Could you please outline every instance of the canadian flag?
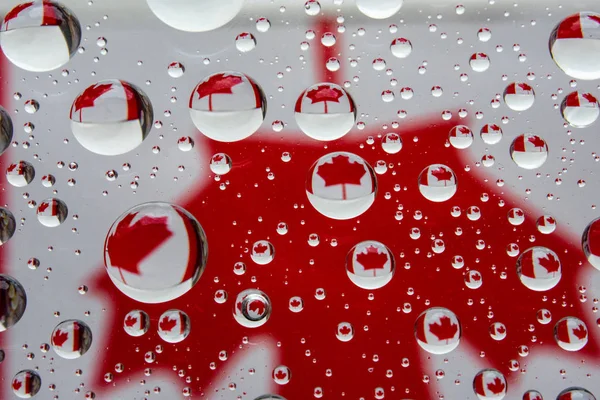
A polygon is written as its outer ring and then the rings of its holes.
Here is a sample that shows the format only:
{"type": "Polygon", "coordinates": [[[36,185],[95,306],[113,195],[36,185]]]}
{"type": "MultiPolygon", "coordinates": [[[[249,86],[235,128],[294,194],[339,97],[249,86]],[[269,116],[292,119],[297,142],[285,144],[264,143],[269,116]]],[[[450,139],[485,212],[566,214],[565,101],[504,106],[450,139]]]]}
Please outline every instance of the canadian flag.
{"type": "Polygon", "coordinates": [[[426,351],[433,354],[446,354],[458,347],[460,341],[461,331],[460,323],[456,315],[451,311],[445,308],[439,307],[435,307],[427,310],[418,317],[415,323],[415,334],[418,344],[426,351]]]}
{"type": "Polygon", "coordinates": [[[35,175],[35,170],[33,166],[29,163],[25,161],[18,161],[17,163],[13,163],[7,168],[6,173],[7,179],[11,185],[18,187],[23,187],[27,185],[34,179],[35,175]]]}
{"type": "Polygon", "coordinates": [[[524,134],[519,136],[513,141],[512,150],[519,152],[547,152],[548,147],[545,141],[540,136],[528,134],[524,134]]]}
{"type": "Polygon", "coordinates": [[[473,134],[470,128],[466,126],[462,125],[457,125],[450,130],[449,137],[450,144],[454,147],[460,149],[465,149],[469,147],[473,142],[473,134]]]}
{"type": "Polygon", "coordinates": [[[133,310],[126,314],[123,323],[123,325],[125,332],[134,337],[138,337],[144,335],[148,330],[150,322],[149,318],[147,313],[141,310],[133,310]]]}
{"type": "Polygon", "coordinates": [[[17,373],[14,377],[11,385],[14,393],[17,397],[26,399],[31,398],[37,394],[41,386],[41,380],[39,376],[36,372],[29,370],[24,370],[17,373]]]}
{"type": "Polygon", "coordinates": [[[480,131],[480,135],[483,141],[487,144],[497,144],[502,139],[503,133],[502,129],[498,125],[494,124],[485,124],[480,131]]]}
{"type": "Polygon", "coordinates": [[[448,167],[442,164],[433,164],[428,167],[421,173],[420,180],[420,184],[424,186],[433,187],[441,187],[456,186],[456,177],[453,171],[448,167]]]}
{"type": "Polygon", "coordinates": [[[186,338],[190,331],[190,320],[186,313],[182,311],[174,309],[172,309],[163,313],[160,318],[158,324],[158,332],[160,337],[167,342],[172,343],[176,343],[180,342],[186,338]]]}
{"type": "Polygon", "coordinates": [[[485,369],[477,374],[473,382],[473,388],[478,398],[482,400],[501,399],[505,397],[507,389],[507,385],[506,380],[502,373],[494,369],[485,369]]]}
{"type": "Polygon", "coordinates": [[[530,289],[544,291],[557,285],[561,277],[561,266],[559,258],[555,252],[545,247],[538,246],[529,249],[523,252],[518,261],[518,267],[521,279],[530,289]]]}
{"type": "Polygon", "coordinates": [[[81,321],[77,320],[68,320],[62,322],[56,326],[51,335],[51,344],[56,353],[63,358],[68,359],[73,359],[78,358],[85,354],[89,349],[92,343],[92,333],[89,327],[81,321]]]}
{"type": "Polygon", "coordinates": [[[81,29],[76,19],[70,11],[63,6],[51,1],[43,0],[22,3],[16,6],[5,15],[0,28],[0,37],[4,54],[17,66],[25,70],[37,72],[53,70],[67,63],[75,52],[80,43],[81,29]]]}
{"type": "Polygon", "coordinates": [[[577,351],[583,348],[588,343],[588,331],[584,322],[577,318],[573,317],[565,317],[557,322],[554,328],[555,337],[560,347],[568,351],[577,351]]]}
{"type": "Polygon", "coordinates": [[[45,200],[38,206],[37,213],[37,217],[40,222],[45,226],[50,227],[56,227],[60,225],[67,218],[68,212],[66,204],[60,200],[55,198],[50,198],[45,200]]]}
{"type": "Polygon", "coordinates": [[[198,280],[205,266],[207,255],[206,238],[202,229],[194,217],[181,207],[166,203],[152,202],[139,205],[127,211],[114,222],[106,237],[104,249],[105,265],[112,281],[122,292],[139,301],[149,303],[158,303],[174,299],[189,291],[198,280]]]}
{"type": "Polygon", "coordinates": [[[528,390],[523,396],[523,400],[543,400],[541,393],[535,390],[528,390]]]}
{"type": "Polygon", "coordinates": [[[384,244],[376,241],[365,241],[355,245],[348,254],[346,262],[346,268],[348,276],[353,283],[364,289],[377,289],[389,283],[393,277],[395,270],[395,261],[392,253],[384,244]]]}
{"type": "Polygon", "coordinates": [[[572,387],[562,391],[558,396],[556,400],[596,400],[596,397],[586,389],[576,387],[572,387]]]}
{"type": "Polygon", "coordinates": [[[574,14],[564,19],[557,27],[554,39],[556,40],[565,39],[600,39],[600,17],[597,13],[584,12],[574,14]]]}
{"type": "Polygon", "coordinates": [[[590,93],[584,93],[577,91],[575,91],[566,96],[561,105],[561,111],[565,120],[575,127],[585,127],[596,121],[600,113],[599,105],[597,99],[590,93]]]}
{"type": "Polygon", "coordinates": [[[520,82],[516,82],[511,84],[506,87],[505,91],[505,95],[533,95],[535,94],[533,89],[529,84],[520,82]]]}

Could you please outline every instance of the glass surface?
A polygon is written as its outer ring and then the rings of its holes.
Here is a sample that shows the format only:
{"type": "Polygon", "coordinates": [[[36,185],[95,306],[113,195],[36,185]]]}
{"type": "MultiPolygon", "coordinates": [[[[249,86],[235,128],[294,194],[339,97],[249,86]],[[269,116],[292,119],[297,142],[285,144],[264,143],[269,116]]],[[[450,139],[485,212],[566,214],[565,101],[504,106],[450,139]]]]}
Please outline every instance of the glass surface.
{"type": "Polygon", "coordinates": [[[23,2],[0,1],[0,167],[4,173],[0,185],[0,399],[179,399],[472,399],[589,400],[600,395],[600,228],[598,202],[600,59],[600,9],[597,1],[417,0],[76,0],[23,2]]]}

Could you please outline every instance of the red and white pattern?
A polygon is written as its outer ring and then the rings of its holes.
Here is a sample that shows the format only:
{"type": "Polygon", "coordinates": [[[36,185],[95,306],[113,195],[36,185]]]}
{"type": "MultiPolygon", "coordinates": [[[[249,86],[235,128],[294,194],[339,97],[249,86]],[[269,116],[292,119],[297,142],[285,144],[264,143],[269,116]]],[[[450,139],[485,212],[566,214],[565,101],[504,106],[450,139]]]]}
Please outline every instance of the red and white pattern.
{"type": "Polygon", "coordinates": [[[536,169],[541,167],[546,161],[548,157],[548,146],[545,140],[540,137],[540,136],[528,134],[523,134],[514,139],[510,149],[512,160],[520,167],[526,169],[536,169]]]}
{"type": "Polygon", "coordinates": [[[383,287],[390,282],[393,277],[395,270],[395,262],[394,257],[390,250],[382,243],[375,241],[364,241],[353,247],[348,254],[346,261],[346,266],[347,274],[351,281],[358,286],[364,289],[375,289],[383,287]]]}
{"type": "Polygon", "coordinates": [[[493,124],[486,124],[481,128],[480,135],[484,143],[491,145],[499,143],[502,140],[503,132],[499,125],[493,124]]]}
{"type": "Polygon", "coordinates": [[[161,339],[169,343],[178,343],[184,340],[191,332],[190,320],[187,314],[180,310],[172,309],[164,312],[160,317],[158,323],[158,333],[161,339]]]}
{"type": "Polygon", "coordinates": [[[455,314],[447,308],[435,307],[427,310],[418,317],[415,323],[415,334],[418,344],[426,351],[433,354],[445,354],[450,352],[457,348],[460,342],[461,332],[460,322],[455,314]]]}
{"type": "Polygon", "coordinates": [[[418,179],[419,189],[422,195],[427,199],[434,202],[443,202],[448,200],[453,197],[457,190],[457,180],[454,171],[447,166],[442,164],[432,164],[423,170],[420,174],[418,179]]]}
{"type": "Polygon", "coordinates": [[[582,244],[583,250],[590,264],[596,268],[596,269],[600,270],[600,219],[594,219],[586,228],[582,236],[582,244]]]}
{"type": "Polygon", "coordinates": [[[536,223],[539,232],[546,235],[553,233],[556,229],[557,225],[556,220],[555,218],[549,215],[544,215],[540,217],[539,217],[536,223]]]}
{"type": "Polygon", "coordinates": [[[600,114],[600,110],[598,100],[590,93],[584,93],[577,91],[566,96],[561,105],[561,112],[566,121],[574,127],[586,127],[595,122],[600,114]]]}
{"type": "Polygon", "coordinates": [[[535,99],[535,93],[533,88],[529,84],[522,82],[515,82],[507,86],[504,92],[504,101],[509,108],[515,111],[525,111],[533,106],[535,99]]]}
{"type": "Polygon", "coordinates": [[[592,393],[585,389],[576,387],[574,388],[568,388],[563,391],[558,395],[557,400],[596,400],[596,397],[592,393]]]}
{"type": "Polygon", "coordinates": [[[92,333],[88,325],[78,320],[68,320],[62,322],[56,326],[51,335],[51,345],[55,352],[61,357],[67,359],[73,359],[81,357],[90,349],[92,342],[92,333]]]}
{"type": "Polygon", "coordinates": [[[519,258],[517,264],[517,271],[523,284],[534,291],[543,291],[550,290],[558,284],[561,278],[562,274],[561,264],[557,254],[553,251],[544,247],[538,246],[525,250],[519,258]]]}
{"type": "Polygon", "coordinates": [[[554,333],[557,344],[563,349],[569,351],[580,351],[588,342],[588,330],[585,323],[576,317],[565,317],[557,322],[554,328],[554,333]]]}
{"type": "Polygon", "coordinates": [[[12,9],[4,16],[0,30],[1,32],[23,28],[27,28],[45,26],[60,26],[64,21],[64,16],[61,9],[52,1],[45,0],[41,1],[31,1],[22,3],[16,6],[12,9]]]}
{"type": "Polygon", "coordinates": [[[473,385],[475,393],[480,400],[490,400],[497,399],[499,400],[504,398],[507,392],[507,385],[506,380],[503,374],[497,370],[493,369],[487,369],[479,372],[475,377],[473,385]]]}
{"type": "Polygon", "coordinates": [[[462,125],[457,125],[450,130],[449,137],[449,141],[452,146],[458,149],[465,149],[470,147],[473,142],[473,134],[470,128],[466,126],[462,125]]]}
{"type": "Polygon", "coordinates": [[[13,392],[17,397],[26,399],[34,397],[39,392],[41,385],[41,381],[40,377],[37,372],[30,370],[24,370],[17,373],[14,377],[12,381],[11,385],[13,392]]]}
{"type": "Polygon", "coordinates": [[[565,39],[591,39],[600,40],[600,15],[590,12],[583,12],[571,15],[560,22],[556,29],[556,36],[552,39],[556,40],[565,39]]]}
{"type": "Polygon", "coordinates": [[[35,176],[35,170],[33,166],[29,163],[25,161],[19,161],[10,165],[9,165],[6,171],[6,175],[8,182],[12,185],[16,187],[22,187],[26,186],[31,183],[35,176]]]}
{"type": "Polygon", "coordinates": [[[143,336],[148,331],[150,324],[149,317],[147,313],[141,310],[133,310],[126,314],[123,323],[123,327],[126,333],[131,336],[136,337],[143,336]]]}
{"type": "Polygon", "coordinates": [[[67,207],[65,203],[59,199],[55,198],[50,198],[41,202],[37,209],[37,217],[39,222],[43,225],[47,227],[56,227],[62,224],[66,219],[68,215],[68,211],[67,207]]]}
{"type": "Polygon", "coordinates": [[[158,303],[168,301],[178,297],[189,291],[198,280],[205,266],[207,255],[206,239],[202,229],[193,216],[179,206],[163,203],[153,202],[135,206],[116,220],[107,234],[104,248],[105,264],[111,280],[122,292],[138,301],[149,303],[158,303]]]}

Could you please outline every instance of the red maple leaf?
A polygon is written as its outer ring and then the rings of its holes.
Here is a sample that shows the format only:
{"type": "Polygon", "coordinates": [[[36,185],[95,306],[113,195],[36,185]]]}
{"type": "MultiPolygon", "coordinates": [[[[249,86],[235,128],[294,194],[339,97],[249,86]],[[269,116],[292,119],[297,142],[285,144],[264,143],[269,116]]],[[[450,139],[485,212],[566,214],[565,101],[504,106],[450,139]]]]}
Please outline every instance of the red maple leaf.
{"type": "Polygon", "coordinates": [[[79,111],[79,116],[80,122],[82,119],[82,112],[83,108],[87,108],[95,106],[95,101],[101,96],[111,90],[113,86],[110,82],[106,84],[98,84],[89,87],[75,100],[74,107],[75,112],[79,111]]]}
{"type": "Polygon", "coordinates": [[[264,254],[268,248],[268,246],[262,243],[259,243],[253,247],[253,252],[256,254],[264,254]]]}
{"type": "Polygon", "coordinates": [[[553,224],[555,223],[555,219],[553,217],[549,217],[546,219],[548,223],[553,224]]]}
{"type": "Polygon", "coordinates": [[[328,107],[327,102],[330,101],[334,102],[339,103],[339,98],[343,96],[344,94],[339,88],[333,87],[327,84],[319,85],[317,87],[310,90],[306,93],[306,97],[310,99],[312,104],[320,102],[324,102],[324,113],[327,114],[328,112],[328,107]]]}
{"type": "Polygon", "coordinates": [[[248,310],[255,312],[257,315],[261,316],[264,314],[265,310],[265,305],[263,301],[257,300],[252,300],[248,305],[248,310]]]}
{"type": "Polygon", "coordinates": [[[20,164],[11,164],[7,169],[8,172],[12,172],[16,169],[20,172],[21,169],[19,165],[20,164]],[[17,167],[18,167],[19,167],[18,170],[17,167]]]}
{"type": "Polygon", "coordinates": [[[122,270],[139,275],[139,264],[160,245],[174,234],[168,228],[168,220],[167,216],[157,217],[146,215],[139,219],[132,225],[130,225],[137,213],[132,213],[123,218],[118,224],[112,235],[107,238],[105,248],[110,258],[111,265],[118,268],[123,282],[126,283],[122,270]]]}
{"type": "Polygon", "coordinates": [[[551,313],[549,312],[544,312],[544,316],[545,318],[549,318],[551,317],[551,313]]]}
{"type": "Polygon", "coordinates": [[[511,218],[514,218],[523,216],[524,214],[522,210],[511,210],[511,218]]]}
{"type": "Polygon", "coordinates": [[[540,265],[541,266],[546,269],[548,273],[557,273],[560,267],[560,263],[558,259],[552,254],[548,253],[543,256],[544,257],[540,257],[539,256],[538,261],[540,265]]]}
{"type": "Polygon", "coordinates": [[[347,335],[351,333],[352,329],[345,325],[339,328],[339,333],[343,335],[347,335]]]}
{"type": "Polygon", "coordinates": [[[52,342],[55,346],[62,347],[62,346],[68,338],[69,336],[67,331],[62,332],[59,328],[54,334],[52,337],[52,342]]]}
{"type": "Polygon", "coordinates": [[[538,136],[537,135],[533,135],[528,137],[527,140],[531,143],[537,148],[540,148],[540,152],[545,150],[545,141],[538,136]]]}
{"type": "Polygon", "coordinates": [[[496,377],[492,383],[487,383],[487,388],[494,394],[499,394],[503,392],[505,388],[505,385],[499,377],[496,377]]]}
{"type": "Polygon", "coordinates": [[[525,83],[518,83],[517,86],[523,90],[528,92],[532,90],[531,86],[525,83]]]}
{"type": "Polygon", "coordinates": [[[453,176],[452,172],[441,166],[431,171],[431,174],[439,181],[444,181],[444,186],[447,186],[447,182],[449,182],[452,180],[453,176]]]}
{"type": "Polygon", "coordinates": [[[290,304],[293,307],[298,307],[302,304],[301,303],[298,299],[295,299],[291,301],[290,304]]]}
{"type": "Polygon", "coordinates": [[[13,8],[6,14],[4,18],[4,23],[6,24],[6,28],[8,31],[8,23],[13,19],[17,18],[20,13],[26,9],[33,5],[33,2],[27,2],[18,5],[13,8]]]}
{"type": "Polygon", "coordinates": [[[495,330],[499,333],[502,334],[506,332],[506,328],[504,326],[500,326],[495,330]]]}
{"type": "Polygon", "coordinates": [[[215,297],[220,298],[224,295],[223,294],[222,292],[217,292],[215,295],[215,297]]]}
{"type": "Polygon", "coordinates": [[[348,156],[341,154],[332,158],[331,161],[323,164],[318,167],[316,174],[320,176],[325,182],[326,187],[338,185],[342,185],[342,198],[347,199],[346,189],[346,185],[350,184],[357,185],[361,185],[361,180],[363,176],[367,174],[364,165],[359,162],[351,161],[348,156]]]}
{"type": "Polygon", "coordinates": [[[209,111],[212,111],[212,95],[217,94],[233,94],[232,87],[242,83],[243,81],[242,76],[232,75],[227,75],[224,73],[219,73],[211,76],[197,87],[196,91],[198,95],[198,99],[208,96],[209,98],[209,111]]]}
{"type": "Polygon", "coordinates": [[[127,316],[127,317],[125,320],[125,325],[128,327],[132,327],[136,324],[137,320],[137,318],[132,316],[127,316]]]}
{"type": "Polygon", "coordinates": [[[475,281],[480,281],[481,279],[481,278],[480,274],[474,274],[470,275],[470,278],[475,281]]]}
{"type": "Polygon", "coordinates": [[[287,373],[281,370],[278,370],[274,375],[275,378],[281,380],[285,379],[287,377],[287,373]]]}
{"type": "Polygon", "coordinates": [[[39,205],[38,210],[38,212],[41,213],[46,211],[49,205],[49,203],[47,202],[43,202],[39,205]]]}
{"type": "Polygon", "coordinates": [[[12,386],[15,391],[17,391],[21,388],[22,384],[22,382],[16,379],[14,379],[12,383],[12,386]]]}
{"type": "Polygon", "coordinates": [[[400,139],[398,138],[400,138],[398,134],[392,133],[388,135],[387,136],[387,140],[392,141],[396,141],[400,139]]]}
{"type": "Polygon", "coordinates": [[[433,323],[429,324],[429,328],[430,332],[436,336],[440,341],[444,340],[448,341],[454,337],[458,331],[458,324],[453,323],[450,317],[443,315],[438,322],[433,323]]]}
{"type": "Polygon", "coordinates": [[[223,160],[224,157],[222,155],[218,154],[214,156],[213,156],[212,160],[215,162],[219,162],[223,160]]]}
{"type": "Polygon", "coordinates": [[[378,396],[382,396],[384,394],[382,390],[378,390],[376,394],[378,396]]]}
{"type": "Polygon", "coordinates": [[[460,126],[458,129],[458,130],[462,135],[469,136],[471,133],[470,129],[464,126],[460,126]]]}
{"type": "Polygon", "coordinates": [[[364,252],[359,253],[356,257],[356,261],[362,265],[365,270],[373,270],[373,276],[377,276],[376,275],[378,269],[383,269],[385,264],[389,258],[386,252],[379,253],[377,247],[371,245],[366,248],[366,253],[364,252]]]}
{"type": "Polygon", "coordinates": [[[580,340],[582,340],[586,338],[588,334],[587,331],[587,329],[581,324],[579,324],[577,328],[572,329],[573,334],[580,340]]]}
{"type": "Polygon", "coordinates": [[[597,103],[597,99],[590,93],[583,93],[582,96],[585,99],[589,102],[592,103],[597,103]]]}
{"type": "Polygon", "coordinates": [[[168,316],[165,316],[159,323],[159,328],[164,332],[170,332],[177,324],[177,319],[172,319],[168,316]]]}

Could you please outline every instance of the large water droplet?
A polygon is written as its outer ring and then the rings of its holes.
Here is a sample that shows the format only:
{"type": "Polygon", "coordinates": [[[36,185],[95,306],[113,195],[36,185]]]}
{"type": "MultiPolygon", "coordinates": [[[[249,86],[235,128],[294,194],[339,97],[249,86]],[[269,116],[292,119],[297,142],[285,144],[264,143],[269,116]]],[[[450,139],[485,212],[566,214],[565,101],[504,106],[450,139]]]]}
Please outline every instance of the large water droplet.
{"type": "Polygon", "coordinates": [[[541,167],[545,162],[548,156],[548,147],[545,141],[540,136],[528,134],[523,134],[514,139],[510,148],[510,153],[513,160],[519,167],[526,169],[536,169],[541,167]]]}
{"type": "Polygon", "coordinates": [[[457,190],[457,179],[452,169],[442,164],[432,164],[421,172],[418,179],[419,189],[422,195],[427,199],[434,202],[443,202],[448,200],[453,197],[457,190]]]}
{"type": "Polygon", "coordinates": [[[0,274],[0,297],[6,301],[5,305],[0,310],[0,332],[5,331],[15,325],[22,317],[25,311],[27,304],[27,297],[23,286],[14,278],[4,274],[0,274]]]}
{"type": "Polygon", "coordinates": [[[176,29],[189,32],[203,32],[216,29],[230,22],[239,12],[243,6],[244,0],[205,0],[201,1],[177,0],[170,0],[166,2],[163,0],[147,0],[147,4],[155,15],[163,22],[176,29]]]}
{"type": "Polygon", "coordinates": [[[22,187],[26,186],[31,183],[35,176],[35,170],[33,165],[28,162],[24,161],[19,161],[10,165],[9,166],[6,171],[6,175],[8,182],[12,185],[16,187],[22,187]]]}
{"type": "Polygon", "coordinates": [[[567,351],[579,351],[588,343],[588,331],[584,322],[578,318],[569,316],[559,320],[554,327],[554,337],[557,344],[563,349],[567,351]]]}
{"type": "Polygon", "coordinates": [[[581,93],[577,91],[571,93],[565,97],[560,106],[562,116],[573,127],[583,128],[588,126],[595,122],[600,114],[600,110],[598,100],[590,93],[581,93]]]}
{"type": "Polygon", "coordinates": [[[138,147],[147,136],[151,128],[153,119],[153,110],[149,99],[140,89],[129,83],[117,80],[105,80],[90,86],[81,93],[74,101],[70,111],[71,127],[73,133],[78,142],[85,148],[94,153],[104,155],[117,155],[126,153],[138,147]]]}
{"type": "Polygon", "coordinates": [[[247,75],[236,72],[218,72],[206,78],[195,87],[190,96],[189,107],[190,114],[193,122],[200,132],[211,139],[222,142],[235,142],[246,138],[256,132],[263,122],[266,111],[266,101],[263,91],[255,81],[247,75]]]}
{"type": "Polygon", "coordinates": [[[533,89],[529,84],[517,82],[518,83],[513,83],[507,86],[504,92],[504,100],[507,106],[512,110],[521,112],[527,110],[533,106],[535,99],[535,93],[533,89]]]}
{"type": "Polygon", "coordinates": [[[561,279],[562,273],[561,263],[556,253],[546,247],[536,246],[526,250],[518,257],[516,265],[517,273],[522,283],[528,288],[534,291],[546,291],[551,289],[557,285],[561,279]]]}
{"type": "Polygon", "coordinates": [[[460,149],[465,149],[469,148],[472,144],[474,140],[472,131],[469,127],[462,125],[457,125],[450,130],[449,137],[449,141],[451,145],[455,148],[460,149]]]}
{"type": "Polygon", "coordinates": [[[398,58],[406,58],[411,54],[412,50],[412,46],[411,42],[407,39],[403,38],[397,38],[392,41],[390,48],[393,55],[398,58]]]}
{"type": "Polygon", "coordinates": [[[354,246],[347,255],[346,260],[346,272],[351,281],[360,288],[372,290],[380,288],[388,284],[391,280],[395,272],[395,262],[394,257],[390,249],[382,243],[375,241],[364,241],[354,246]]]}
{"type": "Polygon", "coordinates": [[[191,328],[191,323],[187,314],[181,310],[171,309],[164,312],[160,317],[158,323],[158,333],[161,339],[169,343],[178,343],[184,340],[189,335],[191,328]]]}
{"type": "Polygon", "coordinates": [[[123,325],[125,332],[129,335],[133,337],[137,337],[142,336],[149,330],[150,324],[150,319],[147,313],[141,310],[132,310],[126,314],[124,318],[123,325]]]}
{"type": "Polygon", "coordinates": [[[420,314],[415,323],[414,331],[417,342],[423,349],[432,354],[445,354],[450,352],[456,348],[459,344],[461,336],[461,326],[457,316],[447,308],[435,307],[427,310],[420,314]]]}
{"type": "Polygon", "coordinates": [[[13,136],[13,126],[12,121],[8,113],[4,108],[0,107],[0,155],[4,153],[4,152],[9,146],[12,140],[13,136]]]}
{"type": "Polygon", "coordinates": [[[47,227],[56,227],[62,224],[66,219],[68,215],[68,209],[66,204],[62,200],[55,198],[50,198],[45,200],[40,203],[37,209],[37,217],[39,222],[43,225],[47,227]]]}
{"type": "Polygon", "coordinates": [[[120,216],[112,225],[107,235],[105,243],[105,265],[110,278],[117,288],[132,299],[146,303],[160,303],[172,300],[183,295],[195,285],[205,268],[208,250],[206,238],[203,229],[193,216],[181,207],[166,203],[152,202],[135,206],[120,216]]]}
{"type": "Polygon", "coordinates": [[[403,0],[356,0],[356,5],[360,11],[365,15],[371,18],[376,19],[383,19],[388,18],[394,15],[399,11],[403,4],[403,0]]]}
{"type": "Polygon", "coordinates": [[[16,67],[35,72],[49,71],[61,67],[66,64],[75,53],[80,44],[81,30],[78,20],[69,9],[53,1],[47,0],[19,4],[6,14],[0,29],[0,44],[5,55],[16,67]]]}
{"type": "Polygon", "coordinates": [[[577,387],[571,387],[564,390],[557,396],[557,400],[596,400],[596,397],[592,393],[587,390],[583,388],[577,387]]]}
{"type": "Polygon", "coordinates": [[[51,345],[55,352],[61,357],[67,359],[75,359],[81,357],[90,349],[92,342],[92,332],[88,325],[81,321],[72,319],[64,321],[58,324],[54,329],[51,336],[51,345]]]}
{"type": "Polygon", "coordinates": [[[16,396],[20,398],[27,399],[31,398],[37,395],[41,387],[41,379],[38,373],[32,370],[23,370],[14,375],[11,385],[13,392],[16,396]]]}
{"type": "Polygon", "coordinates": [[[473,381],[473,389],[478,399],[483,400],[500,400],[505,397],[507,390],[507,383],[503,374],[497,370],[493,369],[485,369],[477,373],[473,381]]]}

